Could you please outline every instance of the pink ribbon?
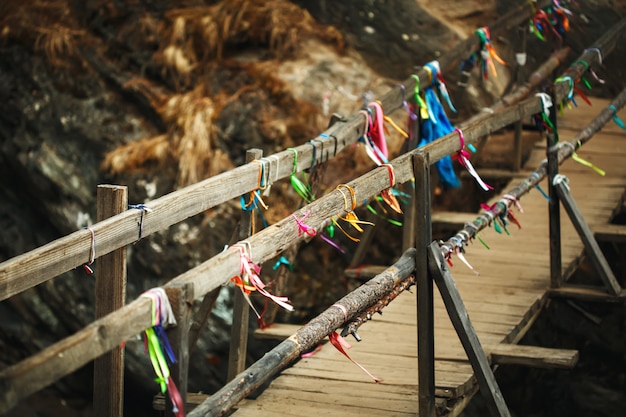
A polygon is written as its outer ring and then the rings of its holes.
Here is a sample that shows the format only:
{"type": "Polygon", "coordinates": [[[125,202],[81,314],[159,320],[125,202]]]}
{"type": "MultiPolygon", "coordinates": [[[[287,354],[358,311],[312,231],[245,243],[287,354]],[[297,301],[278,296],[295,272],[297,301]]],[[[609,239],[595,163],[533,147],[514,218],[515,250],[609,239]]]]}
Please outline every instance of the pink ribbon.
{"type": "Polygon", "coordinates": [[[378,378],[372,374],[365,368],[349,356],[345,349],[350,349],[351,345],[342,337],[340,335],[333,331],[328,336],[331,343],[335,348],[353,363],[357,366],[378,384],[382,380],[378,378]]]}
{"type": "Polygon", "coordinates": [[[374,129],[370,130],[370,136],[375,145],[376,145],[386,159],[388,158],[388,150],[384,133],[384,115],[383,110],[380,104],[376,102],[372,102],[368,104],[368,107],[373,107],[375,112],[376,119],[373,127],[374,129]]]}
{"type": "Polygon", "coordinates": [[[456,152],[455,159],[464,167],[465,167],[472,177],[476,180],[479,185],[484,191],[488,191],[493,189],[493,187],[484,182],[474,168],[469,160],[470,154],[465,149],[465,142],[463,134],[461,129],[457,128],[453,131],[458,132],[459,136],[460,144],[460,149],[456,152]]]}
{"type": "Polygon", "coordinates": [[[316,236],[317,232],[313,227],[308,225],[304,223],[304,220],[312,213],[308,210],[305,215],[301,218],[299,219],[293,214],[291,215],[295,220],[298,226],[298,236],[301,236],[303,233],[311,237],[316,236]]]}

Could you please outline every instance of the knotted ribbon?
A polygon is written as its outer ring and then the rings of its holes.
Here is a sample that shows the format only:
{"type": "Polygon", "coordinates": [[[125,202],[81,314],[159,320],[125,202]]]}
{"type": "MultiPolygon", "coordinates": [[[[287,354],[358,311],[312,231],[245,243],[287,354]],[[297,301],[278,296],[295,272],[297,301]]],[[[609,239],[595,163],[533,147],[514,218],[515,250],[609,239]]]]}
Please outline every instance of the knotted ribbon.
{"type": "Polygon", "coordinates": [[[164,330],[163,325],[167,326],[176,325],[176,321],[168,299],[163,288],[155,288],[145,292],[141,296],[152,300],[152,327],[145,330],[145,343],[154,370],[157,377],[156,381],[159,383],[162,395],[168,392],[173,405],[173,411],[177,417],[183,417],[185,414],[182,398],[171,376],[168,363],[171,364],[177,362],[164,330]]]}

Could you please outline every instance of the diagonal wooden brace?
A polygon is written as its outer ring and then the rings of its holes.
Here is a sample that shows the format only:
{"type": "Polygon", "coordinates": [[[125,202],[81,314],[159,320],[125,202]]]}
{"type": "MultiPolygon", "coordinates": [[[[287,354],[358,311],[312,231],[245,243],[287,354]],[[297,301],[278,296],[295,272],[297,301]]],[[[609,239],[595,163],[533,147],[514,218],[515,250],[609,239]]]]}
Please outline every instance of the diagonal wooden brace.
{"type": "Polygon", "coordinates": [[[462,299],[454,280],[446,266],[438,242],[432,242],[429,247],[428,262],[430,272],[437,285],[452,323],[468,357],[477,379],[481,392],[487,401],[488,406],[492,415],[502,417],[510,417],[511,415],[505,402],[486,355],[470,320],[462,299]]]}
{"type": "Polygon", "coordinates": [[[584,244],[587,254],[590,258],[594,267],[607,288],[608,292],[614,295],[619,295],[622,290],[602,252],[592,232],[583,217],[570,191],[566,176],[559,175],[554,179],[553,184],[558,194],[559,198],[576,230],[584,244]]]}

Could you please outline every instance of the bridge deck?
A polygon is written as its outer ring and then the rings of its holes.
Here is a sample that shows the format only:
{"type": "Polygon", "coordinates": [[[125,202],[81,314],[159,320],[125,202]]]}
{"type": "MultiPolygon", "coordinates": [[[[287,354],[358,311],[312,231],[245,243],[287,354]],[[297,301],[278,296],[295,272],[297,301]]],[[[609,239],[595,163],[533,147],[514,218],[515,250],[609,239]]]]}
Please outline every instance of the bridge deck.
{"type": "MultiPolygon", "coordinates": [[[[364,341],[353,344],[350,355],[383,381],[377,385],[331,346],[327,345],[314,356],[300,361],[280,374],[258,399],[243,402],[236,413],[237,417],[325,415],[359,416],[417,416],[417,363],[416,296],[406,292],[358,332],[364,341]]],[[[524,227],[520,230],[510,228],[511,236],[499,235],[492,229],[481,232],[481,236],[491,249],[487,250],[477,241],[468,248],[467,259],[481,274],[477,277],[456,259],[452,271],[474,326],[487,353],[490,346],[501,343],[517,343],[541,311],[549,278],[548,224],[547,201],[534,189],[521,200],[525,212],[517,216],[524,227]]],[[[590,227],[606,224],[621,201],[626,181],[626,133],[611,123],[593,138],[578,154],[607,171],[605,178],[571,160],[562,165],[561,172],[569,178],[573,196],[590,227]]],[[[455,415],[477,389],[473,372],[436,289],[435,292],[435,335],[437,404],[455,415]]],[[[585,105],[569,111],[559,118],[559,133],[562,140],[571,140],[608,102],[596,99],[591,109],[585,105]]],[[[562,249],[564,270],[576,262],[582,254],[583,246],[564,211],[562,215],[562,249]]],[[[540,144],[534,150],[525,168],[533,170],[545,157],[545,148],[540,144]]],[[[515,178],[506,190],[520,181],[515,178]]],[[[468,222],[474,217],[468,214],[468,222]]]]}

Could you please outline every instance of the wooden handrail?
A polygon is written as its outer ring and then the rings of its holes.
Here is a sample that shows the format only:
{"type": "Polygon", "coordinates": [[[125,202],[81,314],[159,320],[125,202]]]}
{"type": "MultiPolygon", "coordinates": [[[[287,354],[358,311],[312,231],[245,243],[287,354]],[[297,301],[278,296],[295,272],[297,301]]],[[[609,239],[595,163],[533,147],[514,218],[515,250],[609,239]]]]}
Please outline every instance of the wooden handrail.
{"type": "MultiPolygon", "coordinates": [[[[258,164],[250,163],[186,187],[151,201],[147,205],[152,211],[143,215],[141,236],[147,236],[232,199],[258,189],[258,164]]],[[[81,265],[90,259],[91,231],[80,230],[26,253],[0,263],[0,301],[24,291],[81,265]]],[[[97,223],[91,227],[96,237],[96,255],[101,256],[139,240],[141,211],[131,210],[97,223]]],[[[318,146],[320,150],[338,152],[348,145],[356,142],[363,134],[363,116],[356,113],[342,123],[336,123],[316,138],[312,145],[302,145],[295,148],[298,153],[297,171],[310,168],[313,164],[313,146],[318,146]]],[[[394,88],[380,98],[385,113],[389,114],[402,106],[405,91],[413,91],[416,81],[411,77],[403,82],[403,87],[394,88]]],[[[506,29],[518,25],[528,19],[531,11],[526,4],[512,10],[492,25],[491,30],[494,35],[506,29]]],[[[451,52],[441,58],[442,69],[477,50],[479,44],[477,36],[471,36],[453,48],[451,52]]],[[[272,180],[287,178],[292,172],[294,153],[289,151],[281,151],[270,157],[271,167],[277,167],[276,172],[271,172],[272,180]]],[[[421,69],[416,72],[420,79],[427,79],[427,73],[421,69]]],[[[322,152],[316,151],[317,156],[321,157],[322,152]]]]}

